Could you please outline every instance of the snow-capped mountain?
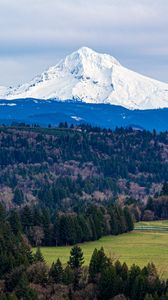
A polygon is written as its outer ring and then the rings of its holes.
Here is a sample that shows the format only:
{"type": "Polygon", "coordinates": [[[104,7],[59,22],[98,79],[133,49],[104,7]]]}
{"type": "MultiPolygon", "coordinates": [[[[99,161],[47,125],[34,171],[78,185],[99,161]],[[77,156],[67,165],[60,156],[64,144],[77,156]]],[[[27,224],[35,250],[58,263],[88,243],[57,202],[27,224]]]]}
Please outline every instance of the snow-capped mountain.
{"type": "Polygon", "coordinates": [[[0,99],[7,99],[31,98],[42,99],[55,99],[64,101],[67,100],[79,100],[88,103],[105,103],[122,106],[131,109],[151,109],[168,107],[168,84],[157,81],[141,75],[124,67],[113,57],[109,55],[97,53],[89,48],[83,47],[69,55],[64,59],[60,61],[57,65],[50,68],[40,75],[36,77],[30,82],[15,88],[11,88],[0,87],[0,99]]]}

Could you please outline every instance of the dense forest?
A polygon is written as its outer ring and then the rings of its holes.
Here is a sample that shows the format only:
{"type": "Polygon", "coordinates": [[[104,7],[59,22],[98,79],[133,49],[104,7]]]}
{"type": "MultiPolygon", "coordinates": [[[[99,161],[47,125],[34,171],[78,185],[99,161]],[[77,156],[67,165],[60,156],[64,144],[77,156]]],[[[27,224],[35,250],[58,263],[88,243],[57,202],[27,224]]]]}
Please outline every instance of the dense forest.
{"type": "Polygon", "coordinates": [[[132,198],[136,200],[147,201],[149,195],[153,197],[161,192],[163,183],[168,180],[168,132],[161,133],[144,131],[138,131],[131,129],[118,128],[114,131],[83,125],[79,127],[72,127],[68,128],[66,123],[60,124],[59,128],[43,128],[23,126],[14,126],[8,127],[2,126],[0,129],[0,186],[1,190],[0,197],[0,202],[4,202],[7,209],[13,207],[35,204],[57,210],[66,211],[76,206],[79,201],[82,206],[85,203],[99,203],[112,202],[118,199],[121,203],[128,198],[132,198]]]}
{"type": "Polygon", "coordinates": [[[37,126],[27,126],[23,124],[7,127],[3,125],[0,129],[0,166],[1,170],[0,185],[0,201],[8,212],[8,220],[11,226],[17,226],[21,233],[25,235],[32,246],[72,245],[86,241],[95,240],[105,235],[111,234],[116,235],[133,230],[133,222],[141,220],[151,220],[168,218],[168,189],[166,181],[168,176],[167,160],[168,132],[162,133],[142,131],[136,131],[130,128],[128,129],[118,128],[114,131],[92,127],[88,125],[75,126],[68,127],[67,123],[61,123],[59,128],[41,128],[37,126]]]}
{"type": "Polygon", "coordinates": [[[133,264],[130,270],[126,264],[122,264],[118,261],[114,261],[112,257],[108,258],[105,254],[103,248],[94,250],[88,268],[84,264],[84,258],[82,250],[79,246],[74,246],[71,250],[69,259],[66,265],[63,265],[59,259],[50,266],[46,264],[39,247],[34,255],[31,250],[25,237],[21,232],[19,226],[11,226],[7,218],[5,210],[0,205],[0,300],[44,300],[48,299],[53,300],[103,300],[129,300],[168,300],[168,283],[160,279],[153,264],[149,264],[142,269],[133,264]]]}
{"type": "Polygon", "coordinates": [[[6,213],[7,219],[13,231],[25,235],[32,246],[52,246],[73,245],[77,243],[81,243],[87,241],[96,240],[105,235],[118,235],[133,230],[133,219],[130,211],[127,206],[123,208],[117,205],[114,205],[107,208],[95,206],[88,206],[83,212],[77,213],[76,212],[66,213],[61,212],[57,213],[56,212],[51,214],[49,210],[45,208],[33,207],[31,208],[27,206],[19,210],[13,210],[13,209],[6,213]]]}
{"type": "Polygon", "coordinates": [[[86,300],[160,300],[168,300],[168,282],[160,279],[154,264],[149,264],[142,269],[135,265],[130,268],[126,265],[107,257],[103,249],[95,249],[88,267],[84,265],[84,258],[81,248],[75,244],[92,240],[96,240],[105,235],[117,235],[133,230],[135,221],[144,220],[168,219],[168,132],[161,133],[118,128],[114,131],[83,125],[76,127],[61,123],[59,128],[43,128],[22,124],[9,127],[0,126],[0,272],[0,300],[43,300],[47,299],[56,300],[86,300]],[[74,245],[71,251],[69,261],[64,266],[59,259],[50,266],[46,264],[40,250],[39,246],[61,246],[64,245],[74,245]],[[38,249],[34,255],[31,250],[32,245],[38,249]]]}

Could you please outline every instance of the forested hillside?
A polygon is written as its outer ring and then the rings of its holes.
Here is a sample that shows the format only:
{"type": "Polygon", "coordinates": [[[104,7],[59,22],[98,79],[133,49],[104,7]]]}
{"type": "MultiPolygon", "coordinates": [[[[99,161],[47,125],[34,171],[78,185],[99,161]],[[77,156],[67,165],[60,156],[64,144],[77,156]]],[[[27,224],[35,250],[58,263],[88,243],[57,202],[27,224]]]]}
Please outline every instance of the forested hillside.
{"type": "Polygon", "coordinates": [[[84,126],[68,128],[67,124],[62,124],[57,128],[40,128],[36,126],[30,127],[22,124],[9,127],[1,126],[0,131],[0,166],[1,170],[0,187],[0,299],[4,300],[71,299],[98,299],[167,300],[167,282],[160,279],[154,265],[150,264],[141,269],[134,265],[129,269],[126,265],[108,258],[102,249],[94,251],[88,268],[83,266],[84,258],[80,247],[74,246],[71,251],[69,260],[66,266],[62,265],[59,259],[50,266],[47,266],[38,246],[57,246],[70,245],[98,239],[104,235],[116,235],[131,231],[134,227],[133,221],[168,218],[168,146],[168,132],[160,133],[118,128],[114,131],[84,126]],[[37,251],[33,256],[30,246],[37,246],[37,251]]]}
{"type": "Polygon", "coordinates": [[[122,203],[127,197],[145,201],[148,197],[148,195],[152,196],[160,192],[163,183],[168,180],[168,132],[157,134],[156,132],[138,131],[130,129],[117,129],[114,131],[84,126],[67,128],[67,124],[60,124],[60,128],[54,129],[50,128],[44,129],[36,127],[32,128],[24,126],[10,127],[0,127],[0,189],[1,187],[0,200],[9,208],[15,206],[22,206],[26,204],[39,204],[56,209],[67,210],[78,203],[103,203],[113,201],[118,198],[122,203]]]}

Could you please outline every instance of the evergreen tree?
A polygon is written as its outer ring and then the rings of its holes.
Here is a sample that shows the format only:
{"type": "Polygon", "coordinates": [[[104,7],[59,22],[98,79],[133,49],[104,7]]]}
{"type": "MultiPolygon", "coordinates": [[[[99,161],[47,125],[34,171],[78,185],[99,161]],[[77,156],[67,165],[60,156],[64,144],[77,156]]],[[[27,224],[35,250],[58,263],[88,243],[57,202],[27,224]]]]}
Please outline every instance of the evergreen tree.
{"type": "Polygon", "coordinates": [[[28,236],[29,234],[29,230],[30,228],[33,224],[33,219],[32,212],[30,208],[31,207],[25,206],[21,212],[21,220],[22,226],[24,230],[24,231],[28,236]]]}
{"type": "Polygon", "coordinates": [[[43,221],[41,222],[43,222],[44,238],[44,242],[46,246],[50,246],[52,239],[51,223],[50,222],[50,214],[48,209],[44,208],[42,211],[43,221]]]}
{"type": "Polygon", "coordinates": [[[63,275],[63,282],[65,285],[69,285],[73,283],[74,283],[74,272],[70,266],[68,264],[64,270],[63,275]]]}
{"type": "Polygon", "coordinates": [[[14,268],[21,266],[19,265],[24,265],[28,266],[31,262],[31,251],[25,241],[20,234],[16,234],[14,235],[8,222],[4,219],[2,210],[0,209],[1,210],[0,215],[0,279],[5,277],[7,273],[8,273],[12,272],[14,268]],[[3,218],[3,223],[2,221],[3,218]]]}
{"type": "Polygon", "coordinates": [[[60,235],[59,236],[60,228],[60,219],[58,215],[57,214],[55,221],[54,220],[53,231],[53,242],[55,246],[59,245],[60,243],[60,239],[59,241],[60,235]]]}
{"type": "Polygon", "coordinates": [[[128,231],[132,231],[134,229],[134,225],[132,217],[130,212],[127,206],[126,208],[125,206],[124,211],[125,220],[127,228],[128,231]]]}
{"type": "Polygon", "coordinates": [[[129,279],[130,285],[133,285],[136,278],[138,276],[141,274],[141,270],[139,266],[137,266],[134,264],[133,264],[130,269],[129,275],[129,279]]]}
{"type": "Polygon", "coordinates": [[[95,282],[98,274],[109,265],[110,261],[105,254],[103,248],[102,248],[99,250],[95,249],[92,255],[89,266],[89,278],[91,282],[95,282]]]}
{"type": "Polygon", "coordinates": [[[86,219],[86,215],[85,217],[82,213],[82,215],[79,215],[78,218],[79,225],[81,229],[81,242],[88,241],[91,239],[91,228],[90,228],[88,219],[86,219]]]}
{"type": "Polygon", "coordinates": [[[39,207],[34,207],[32,213],[33,225],[36,226],[40,226],[42,224],[43,218],[41,210],[39,207]]]}
{"type": "Polygon", "coordinates": [[[70,252],[70,257],[68,263],[68,264],[74,272],[74,279],[73,286],[74,284],[74,289],[77,289],[79,287],[79,283],[81,275],[81,268],[84,262],[84,259],[82,249],[78,246],[77,245],[73,247],[70,252]]]}
{"type": "Polygon", "coordinates": [[[135,278],[134,284],[132,286],[131,295],[131,299],[142,300],[144,299],[146,293],[147,287],[147,282],[145,276],[142,276],[141,274],[139,275],[135,278]]]}
{"type": "Polygon", "coordinates": [[[53,263],[49,272],[49,276],[51,279],[52,280],[56,283],[61,283],[63,279],[63,269],[61,261],[58,258],[56,262],[57,263],[53,263]]]}
{"type": "Polygon", "coordinates": [[[22,191],[23,190],[21,190],[17,188],[16,188],[14,192],[14,196],[13,201],[15,204],[19,206],[19,205],[23,204],[24,200],[24,195],[22,191]]]}
{"type": "Polygon", "coordinates": [[[116,218],[115,214],[114,209],[111,209],[110,212],[110,220],[111,234],[113,235],[117,235],[119,233],[118,224],[118,220],[116,218]]]}
{"type": "Polygon", "coordinates": [[[120,290],[119,283],[120,285],[119,279],[116,274],[115,269],[112,265],[109,264],[109,266],[102,270],[100,279],[99,283],[99,287],[100,299],[106,300],[110,300],[111,299],[118,294],[119,294],[120,290]]]}
{"type": "Polygon", "coordinates": [[[70,252],[70,257],[68,263],[69,265],[72,269],[76,269],[81,268],[84,262],[84,259],[82,249],[77,245],[76,245],[73,247],[72,248],[70,252]]]}
{"type": "Polygon", "coordinates": [[[34,261],[37,262],[44,262],[44,258],[39,247],[38,247],[35,254],[34,255],[34,261]]]}
{"type": "Polygon", "coordinates": [[[100,271],[100,269],[98,263],[98,250],[95,248],[92,255],[89,266],[89,279],[91,282],[95,282],[96,281],[96,277],[97,275],[100,271]]]}
{"type": "Polygon", "coordinates": [[[17,212],[18,211],[12,210],[10,213],[9,218],[9,222],[12,230],[15,235],[20,234],[22,231],[22,227],[19,215],[17,212]]]}
{"type": "Polygon", "coordinates": [[[19,281],[18,285],[16,289],[16,295],[19,299],[30,300],[38,300],[37,295],[35,291],[29,287],[28,279],[27,278],[26,274],[23,273],[19,281]]]}

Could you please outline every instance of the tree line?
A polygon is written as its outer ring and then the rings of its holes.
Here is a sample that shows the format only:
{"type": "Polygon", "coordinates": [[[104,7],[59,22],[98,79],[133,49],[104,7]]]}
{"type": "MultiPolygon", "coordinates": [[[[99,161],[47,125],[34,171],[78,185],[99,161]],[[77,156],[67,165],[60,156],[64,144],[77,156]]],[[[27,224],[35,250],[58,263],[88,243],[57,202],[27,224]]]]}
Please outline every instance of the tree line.
{"type": "Polygon", "coordinates": [[[111,234],[116,235],[130,231],[134,229],[133,219],[128,207],[121,208],[119,205],[115,204],[108,207],[88,205],[83,211],[77,212],[74,211],[68,212],[55,211],[55,213],[45,207],[41,208],[37,207],[30,207],[26,206],[18,210],[10,210],[7,214],[7,218],[14,234],[16,233],[25,234],[32,246],[53,246],[72,245],[83,242],[96,240],[102,237],[102,236],[111,234]]]}

